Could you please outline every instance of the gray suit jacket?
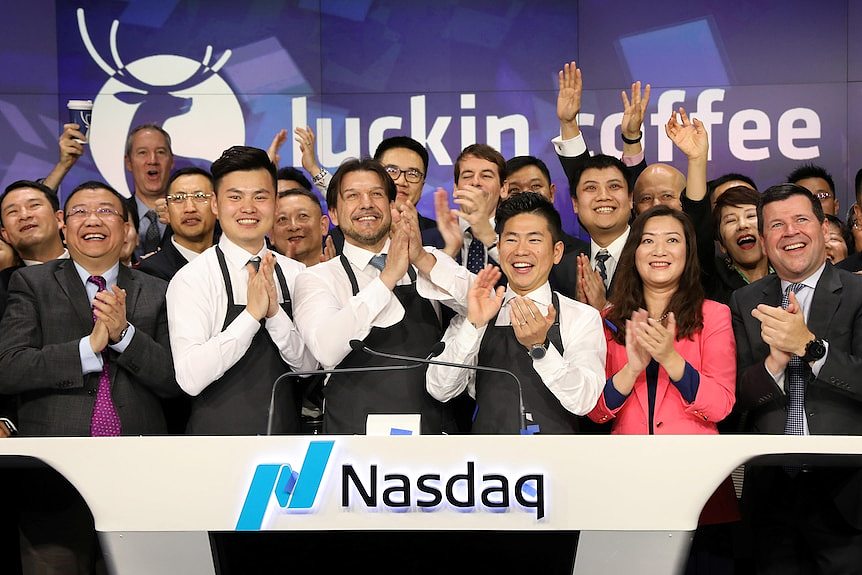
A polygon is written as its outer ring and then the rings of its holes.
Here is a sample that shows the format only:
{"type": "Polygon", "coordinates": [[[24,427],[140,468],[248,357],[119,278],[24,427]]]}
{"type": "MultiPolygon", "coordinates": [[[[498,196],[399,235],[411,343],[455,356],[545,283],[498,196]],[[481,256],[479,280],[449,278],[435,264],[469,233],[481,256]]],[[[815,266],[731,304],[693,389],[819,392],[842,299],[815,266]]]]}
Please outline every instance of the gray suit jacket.
{"type": "MultiPolygon", "coordinates": [[[[807,326],[815,336],[826,340],[829,345],[827,358],[817,377],[809,371],[806,387],[805,409],[810,433],[814,435],[862,435],[862,339],[862,277],[838,269],[827,263],[813,295],[807,326]]],[[[779,307],[781,300],[780,280],[774,273],[732,293],[730,304],[737,347],[738,368],[737,387],[737,408],[743,413],[745,433],[783,434],[786,417],[786,394],[780,389],[766,370],[764,362],[770,350],[761,338],[760,322],[751,316],[751,311],[760,303],[779,307]]],[[[836,474],[832,493],[838,509],[852,525],[862,528],[862,471],[850,468],[836,474]]],[[[757,496],[769,500],[769,481],[757,482],[745,486],[756,491],[757,496]]]]}
{"type": "MultiPolygon", "coordinates": [[[[23,269],[14,275],[10,283],[7,309],[0,326],[0,393],[18,394],[18,424],[21,435],[38,436],[88,436],[99,377],[98,373],[83,375],[78,348],[80,339],[92,332],[92,313],[85,289],[71,260],[57,260],[23,269]]],[[[120,265],[117,285],[126,290],[127,319],[135,328],[135,335],[122,355],[107,347],[111,368],[112,396],[120,418],[124,435],[156,434],[165,433],[165,423],[158,397],[178,394],[170,351],[165,302],[166,282],[120,265]]]]}

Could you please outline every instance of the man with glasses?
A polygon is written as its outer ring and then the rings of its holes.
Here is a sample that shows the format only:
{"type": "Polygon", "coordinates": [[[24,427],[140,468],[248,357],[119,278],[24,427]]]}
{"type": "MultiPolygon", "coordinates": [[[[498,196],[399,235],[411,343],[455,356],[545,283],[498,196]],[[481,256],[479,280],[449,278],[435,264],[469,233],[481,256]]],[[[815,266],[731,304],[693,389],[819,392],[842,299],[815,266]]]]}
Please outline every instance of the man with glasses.
{"type": "Polygon", "coordinates": [[[823,167],[813,164],[805,164],[795,169],[787,178],[787,182],[796,184],[807,189],[819,200],[825,214],[838,215],[840,207],[836,193],[833,179],[830,173],[823,167]]]}
{"type": "MultiPolygon", "coordinates": [[[[166,282],[119,264],[128,222],[128,211],[121,195],[105,183],[87,182],[73,189],[64,206],[66,238],[70,259],[60,259],[19,270],[10,280],[8,305],[0,329],[0,392],[18,395],[18,430],[23,436],[78,436],[82,437],[163,434],[167,430],[158,397],[178,393],[169,346],[165,300],[166,282]]],[[[56,486],[38,482],[30,493],[22,494],[21,529],[24,572],[50,565],[49,572],[76,572],[76,565],[92,566],[98,550],[93,520],[80,496],[68,484],[56,486]]]]}
{"type": "Polygon", "coordinates": [[[213,235],[216,224],[216,217],[211,208],[213,194],[212,177],[208,171],[195,167],[179,169],[171,175],[165,197],[169,222],[174,234],[163,245],[159,251],[142,259],[139,269],[151,275],[170,281],[177,271],[213,244],[213,235]]]}

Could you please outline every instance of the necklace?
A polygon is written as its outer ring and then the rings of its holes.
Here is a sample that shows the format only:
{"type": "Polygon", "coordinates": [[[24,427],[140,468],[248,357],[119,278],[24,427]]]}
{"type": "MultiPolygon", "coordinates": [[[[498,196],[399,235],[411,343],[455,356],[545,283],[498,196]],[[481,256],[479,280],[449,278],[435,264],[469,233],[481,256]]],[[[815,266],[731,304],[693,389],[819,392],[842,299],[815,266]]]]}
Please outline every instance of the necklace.
{"type": "MultiPolygon", "coordinates": [[[[667,318],[670,312],[666,312],[659,318],[656,320],[660,323],[663,323],[667,318]]],[[[649,318],[652,319],[657,319],[655,318],[649,318]]]]}

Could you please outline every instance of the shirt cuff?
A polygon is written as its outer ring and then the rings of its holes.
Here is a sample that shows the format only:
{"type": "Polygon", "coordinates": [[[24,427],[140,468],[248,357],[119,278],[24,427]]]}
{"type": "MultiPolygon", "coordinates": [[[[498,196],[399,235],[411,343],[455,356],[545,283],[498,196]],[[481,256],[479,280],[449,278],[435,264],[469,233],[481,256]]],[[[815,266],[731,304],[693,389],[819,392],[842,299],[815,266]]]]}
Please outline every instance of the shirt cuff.
{"type": "Polygon", "coordinates": [[[633,167],[639,164],[644,161],[645,155],[643,151],[633,156],[622,155],[621,161],[628,167],[633,167]]]}
{"type": "Polygon", "coordinates": [[[564,157],[576,157],[587,151],[587,147],[582,132],[575,137],[565,140],[560,136],[554,137],[551,141],[558,155],[564,157]]]}
{"type": "Polygon", "coordinates": [[[119,353],[123,353],[126,349],[130,343],[135,333],[135,329],[133,325],[129,323],[125,334],[121,340],[115,344],[110,344],[109,347],[119,353]]]}
{"type": "Polygon", "coordinates": [[[100,354],[97,354],[93,351],[89,341],[89,336],[84,336],[79,342],[79,355],[81,360],[82,374],[96,373],[101,372],[103,365],[103,361],[100,354]]]}
{"type": "Polygon", "coordinates": [[[699,373],[687,362],[685,362],[684,373],[679,381],[674,381],[672,378],[671,381],[677,388],[685,401],[690,404],[694,402],[699,386],[699,373]]]}
{"type": "Polygon", "coordinates": [[[765,360],[764,361],[764,368],[766,371],[772,378],[778,387],[783,391],[785,391],[784,385],[785,377],[785,371],[783,370],[778,374],[774,374],[770,371],[766,365],[765,360]]]}
{"type": "Polygon", "coordinates": [[[628,397],[618,391],[613,384],[613,377],[607,379],[603,392],[605,403],[609,410],[614,411],[620,408],[628,397]]]}

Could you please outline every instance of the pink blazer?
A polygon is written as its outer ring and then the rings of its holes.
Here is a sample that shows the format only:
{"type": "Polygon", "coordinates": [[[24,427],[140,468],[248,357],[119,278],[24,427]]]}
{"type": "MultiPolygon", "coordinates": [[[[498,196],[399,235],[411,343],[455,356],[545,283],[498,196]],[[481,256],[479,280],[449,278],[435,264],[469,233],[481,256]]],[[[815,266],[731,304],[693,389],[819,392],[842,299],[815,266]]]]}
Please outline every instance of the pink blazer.
{"type": "MultiPolygon", "coordinates": [[[[654,434],[717,434],[716,424],[729,414],[735,402],[736,350],[729,307],[715,301],[705,300],[702,308],[704,328],[691,339],[676,340],[675,349],[700,374],[700,384],[693,403],[686,402],[663,368],[659,367],[654,416],[654,434]]],[[[613,420],[612,434],[648,434],[648,396],[645,373],[641,373],[635,383],[633,390],[621,407],[615,410],[609,410],[602,394],[597,405],[589,415],[592,420],[601,423],[613,420]]],[[[607,354],[606,372],[608,379],[618,372],[627,362],[625,346],[617,343],[612,339],[610,331],[606,324],[607,354]]]]}

